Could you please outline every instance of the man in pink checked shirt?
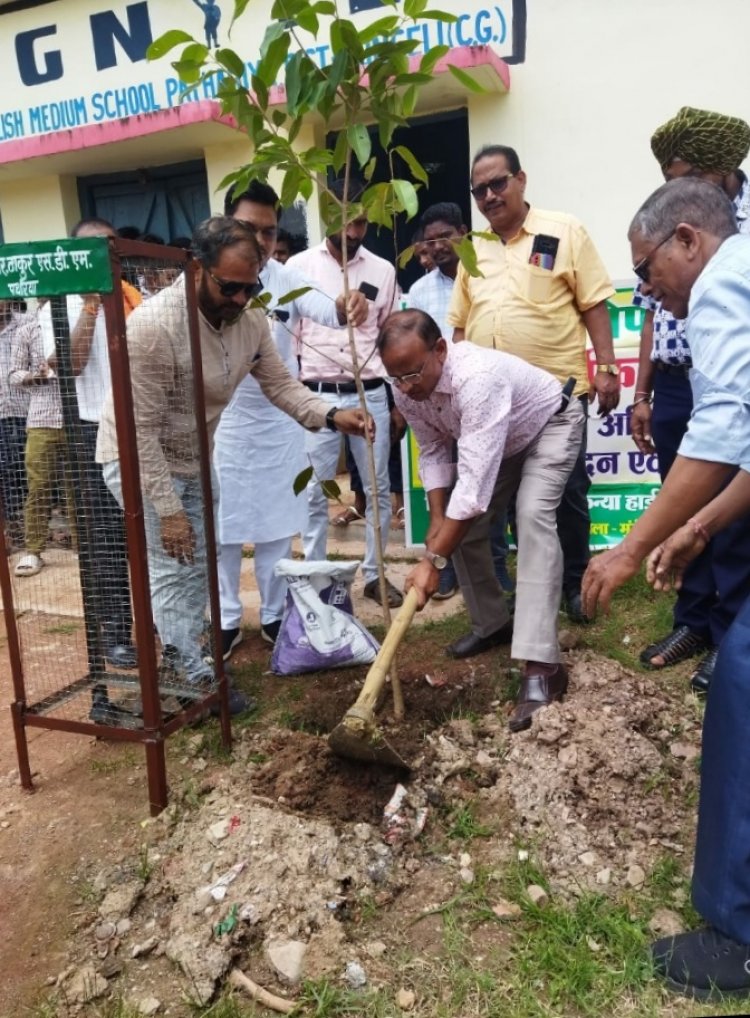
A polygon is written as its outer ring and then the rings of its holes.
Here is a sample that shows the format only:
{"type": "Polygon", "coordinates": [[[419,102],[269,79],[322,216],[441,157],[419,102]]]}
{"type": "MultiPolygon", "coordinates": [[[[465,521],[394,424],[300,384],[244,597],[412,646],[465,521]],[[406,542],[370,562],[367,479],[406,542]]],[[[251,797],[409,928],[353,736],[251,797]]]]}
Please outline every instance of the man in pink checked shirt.
{"type": "Polygon", "coordinates": [[[570,398],[576,379],[563,386],[552,375],[514,356],[469,343],[447,344],[434,320],[419,310],[391,314],[378,337],[378,348],[394,391],[396,404],[412,428],[420,450],[420,473],[429,503],[430,516],[425,555],[407,576],[406,588],[416,587],[421,608],[438,588],[440,571],[452,555],[474,631],[483,649],[512,641],[511,656],[524,661],[523,679],[509,725],[513,732],[528,728],[535,711],[564,696],[568,682],[567,670],[560,660],[557,626],[563,562],[556,524],[556,511],[580,447],[584,416],[580,401],[570,398]],[[489,537],[491,518],[504,511],[515,493],[518,540],[516,610],[513,624],[493,566],[489,537]],[[459,453],[454,463],[454,442],[459,453]]]}

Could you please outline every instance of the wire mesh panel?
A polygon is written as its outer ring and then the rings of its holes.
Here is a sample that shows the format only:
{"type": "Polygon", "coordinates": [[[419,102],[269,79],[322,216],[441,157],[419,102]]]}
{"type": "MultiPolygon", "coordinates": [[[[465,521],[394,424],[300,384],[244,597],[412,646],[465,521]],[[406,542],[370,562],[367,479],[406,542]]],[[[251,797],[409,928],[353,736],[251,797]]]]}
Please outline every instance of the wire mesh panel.
{"type": "MultiPolygon", "coordinates": [[[[63,280],[37,282],[53,293],[27,322],[15,347],[11,383],[30,393],[25,456],[27,492],[24,509],[22,546],[2,558],[0,573],[14,680],[13,712],[22,782],[31,785],[25,738],[26,726],[59,728],[145,742],[152,809],[166,805],[163,737],[211,708],[221,710],[224,739],[230,738],[221,656],[212,654],[213,627],[218,628],[212,489],[193,275],[185,252],[159,246],[93,238],[93,249],[104,245],[108,272],[90,277],[98,289],[87,289],[87,274],[72,271],[65,294],[63,280]]],[[[70,240],[58,250],[71,262],[70,240]]]]}

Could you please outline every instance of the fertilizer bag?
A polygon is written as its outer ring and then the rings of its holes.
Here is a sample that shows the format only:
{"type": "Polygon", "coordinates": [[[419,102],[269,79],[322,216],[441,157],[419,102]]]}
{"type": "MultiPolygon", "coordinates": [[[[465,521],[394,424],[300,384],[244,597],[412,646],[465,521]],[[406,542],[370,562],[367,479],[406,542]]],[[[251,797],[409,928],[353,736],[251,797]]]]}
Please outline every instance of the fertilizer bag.
{"type": "Polygon", "coordinates": [[[367,664],[373,661],[380,645],[353,615],[350,587],[359,566],[359,562],[303,561],[282,559],[275,566],[276,575],[284,577],[289,587],[283,617],[271,659],[271,670],[277,674],[290,675],[331,668],[367,664]]]}

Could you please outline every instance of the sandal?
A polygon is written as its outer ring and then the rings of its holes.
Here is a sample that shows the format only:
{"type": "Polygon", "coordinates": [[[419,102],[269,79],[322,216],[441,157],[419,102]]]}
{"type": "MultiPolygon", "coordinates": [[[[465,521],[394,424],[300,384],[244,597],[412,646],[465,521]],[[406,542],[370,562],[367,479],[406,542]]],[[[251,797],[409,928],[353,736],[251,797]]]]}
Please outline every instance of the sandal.
{"type": "Polygon", "coordinates": [[[401,530],[405,529],[405,512],[404,507],[400,507],[396,512],[396,520],[393,525],[394,529],[398,529],[401,530]]]}
{"type": "Polygon", "coordinates": [[[33,553],[29,553],[22,556],[16,564],[14,570],[14,574],[19,577],[29,577],[38,574],[41,570],[44,564],[41,558],[37,555],[33,553]]]}
{"type": "Polygon", "coordinates": [[[331,523],[335,526],[344,527],[356,521],[364,519],[354,506],[350,506],[337,516],[332,518],[331,523]]]}
{"type": "Polygon", "coordinates": [[[707,643],[705,639],[694,632],[687,626],[679,626],[665,637],[644,649],[640,655],[640,662],[645,666],[654,670],[673,665],[683,661],[707,649],[707,643]],[[660,665],[653,665],[651,659],[658,656],[664,658],[664,663],[660,665]]]}

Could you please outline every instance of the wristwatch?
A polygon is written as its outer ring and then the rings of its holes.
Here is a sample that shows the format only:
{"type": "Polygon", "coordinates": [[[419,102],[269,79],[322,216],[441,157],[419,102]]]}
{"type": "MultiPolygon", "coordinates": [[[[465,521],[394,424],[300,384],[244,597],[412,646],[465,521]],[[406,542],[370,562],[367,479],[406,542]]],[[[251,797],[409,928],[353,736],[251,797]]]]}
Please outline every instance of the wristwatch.
{"type": "Polygon", "coordinates": [[[619,375],[619,366],[616,364],[597,364],[597,373],[606,373],[610,375],[617,376],[619,375]]]}
{"type": "Polygon", "coordinates": [[[337,432],[337,428],[334,419],[335,414],[341,409],[337,407],[331,407],[326,414],[325,419],[325,424],[328,429],[333,432],[337,432]]]}
{"type": "Polygon", "coordinates": [[[448,563],[448,559],[444,556],[429,550],[425,550],[424,557],[439,571],[441,571],[447,567],[448,563]]]}

